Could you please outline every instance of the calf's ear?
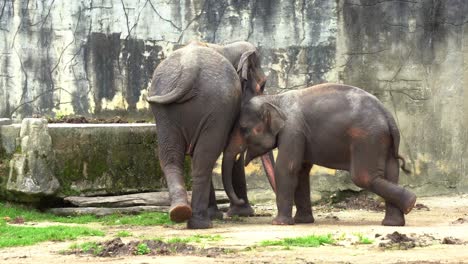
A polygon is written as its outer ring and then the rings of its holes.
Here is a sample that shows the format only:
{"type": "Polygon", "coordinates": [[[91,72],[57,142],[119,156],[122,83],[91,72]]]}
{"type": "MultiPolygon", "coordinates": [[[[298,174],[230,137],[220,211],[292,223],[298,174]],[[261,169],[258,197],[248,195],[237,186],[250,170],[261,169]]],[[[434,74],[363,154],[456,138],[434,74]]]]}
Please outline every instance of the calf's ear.
{"type": "Polygon", "coordinates": [[[285,115],[280,108],[271,103],[267,102],[262,104],[261,109],[263,121],[268,128],[269,128],[272,133],[272,134],[277,135],[281,129],[285,126],[286,117],[285,115]]]}

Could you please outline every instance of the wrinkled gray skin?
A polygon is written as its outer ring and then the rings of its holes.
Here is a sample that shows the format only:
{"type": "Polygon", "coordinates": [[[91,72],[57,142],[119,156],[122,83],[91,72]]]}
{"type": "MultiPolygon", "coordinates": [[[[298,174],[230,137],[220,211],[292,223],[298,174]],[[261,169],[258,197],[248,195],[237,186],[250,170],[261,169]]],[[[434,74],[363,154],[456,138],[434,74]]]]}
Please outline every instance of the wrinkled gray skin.
{"type": "Polygon", "coordinates": [[[375,97],[361,89],[350,86],[337,84],[323,84],[300,90],[291,91],[276,95],[255,97],[241,109],[240,124],[242,133],[245,137],[247,144],[246,163],[274,148],[278,147],[278,156],[274,170],[277,186],[276,198],[278,213],[272,224],[314,223],[311,206],[310,195],[309,174],[313,164],[335,169],[350,171],[353,182],[360,187],[371,191],[386,199],[386,214],[381,224],[391,226],[405,226],[404,214],[411,212],[417,197],[411,192],[397,185],[399,177],[399,159],[403,160],[404,171],[404,160],[398,153],[400,134],[393,117],[375,97]],[[294,202],[298,211],[292,219],[292,208],[294,202]]]}
{"type": "MultiPolygon", "coordinates": [[[[257,50],[251,43],[239,42],[223,46],[196,42],[192,43],[176,51],[166,58],[155,70],[148,98],[157,124],[158,147],[160,164],[166,178],[171,200],[170,216],[173,221],[180,222],[188,220],[187,228],[208,228],[212,226],[210,218],[223,217],[217,207],[211,177],[213,168],[217,159],[223,150],[240,148],[241,142],[235,139],[240,137],[239,128],[234,126],[239,114],[241,103],[263,92],[265,77],[261,69],[257,50]],[[183,166],[185,154],[192,157],[192,196],[191,207],[189,204],[183,178],[183,166]]],[[[233,170],[236,176],[230,186],[237,195],[231,199],[231,214],[252,215],[253,211],[247,200],[243,159],[236,161],[232,156],[233,170]]]]}

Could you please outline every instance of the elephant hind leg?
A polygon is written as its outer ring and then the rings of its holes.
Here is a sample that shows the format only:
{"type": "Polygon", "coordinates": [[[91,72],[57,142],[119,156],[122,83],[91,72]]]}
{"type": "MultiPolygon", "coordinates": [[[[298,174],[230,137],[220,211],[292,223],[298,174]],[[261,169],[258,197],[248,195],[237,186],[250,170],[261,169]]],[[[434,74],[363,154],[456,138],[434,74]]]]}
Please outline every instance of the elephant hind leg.
{"type": "Polygon", "coordinates": [[[165,136],[167,131],[163,129],[159,129],[158,132],[159,145],[158,149],[160,164],[166,179],[168,189],[171,202],[171,206],[169,210],[170,219],[175,222],[183,222],[189,219],[192,214],[192,210],[189,204],[183,175],[184,161],[185,156],[183,145],[179,142],[183,142],[174,131],[169,137],[165,136]]]}
{"type": "Polygon", "coordinates": [[[391,181],[387,178],[385,178],[385,174],[387,159],[388,147],[384,146],[385,145],[374,144],[370,141],[367,142],[358,142],[357,144],[353,144],[351,149],[351,173],[353,182],[359,187],[370,190],[385,199],[385,201],[390,203],[397,207],[405,214],[409,213],[414,206],[417,197],[411,192],[391,181]]]}
{"type": "Polygon", "coordinates": [[[295,223],[313,223],[314,221],[310,196],[310,176],[309,176],[312,165],[308,163],[304,163],[301,168],[298,174],[298,183],[294,195],[294,200],[296,207],[296,212],[294,218],[295,223]]]}
{"type": "MultiPolygon", "coordinates": [[[[387,226],[405,226],[405,218],[403,212],[396,206],[390,202],[386,202],[385,205],[386,205],[385,216],[382,222],[382,225],[387,226]]],[[[399,164],[397,159],[393,155],[393,151],[391,150],[388,155],[387,158],[385,174],[385,178],[389,181],[395,184],[398,184],[399,176],[399,164]]]]}
{"type": "MultiPolygon", "coordinates": [[[[214,194],[211,189],[212,183],[212,172],[218,158],[226,141],[227,133],[221,133],[210,130],[206,130],[200,137],[195,147],[192,158],[192,200],[191,202],[193,213],[187,224],[188,229],[200,229],[211,228],[212,224],[208,210],[210,202],[210,193],[214,194]]],[[[214,195],[211,199],[214,200],[214,195]]]]}

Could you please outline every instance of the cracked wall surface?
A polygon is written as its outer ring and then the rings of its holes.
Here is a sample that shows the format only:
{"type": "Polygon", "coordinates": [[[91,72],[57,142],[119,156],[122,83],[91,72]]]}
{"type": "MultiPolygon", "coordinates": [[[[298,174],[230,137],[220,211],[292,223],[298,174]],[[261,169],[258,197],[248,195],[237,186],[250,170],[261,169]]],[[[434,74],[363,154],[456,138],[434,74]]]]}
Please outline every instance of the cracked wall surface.
{"type": "Polygon", "coordinates": [[[52,0],[5,0],[0,5],[0,116],[18,118],[39,115],[60,115],[73,114],[103,116],[107,114],[136,115],[151,118],[144,96],[155,67],[172,51],[195,39],[215,43],[227,43],[238,40],[248,40],[262,48],[265,68],[271,77],[269,84],[272,90],[304,87],[308,84],[325,81],[335,59],[337,23],[336,3],[332,1],[290,1],[194,0],[176,1],[154,0],[94,0],[80,1],[52,0]]]}
{"type": "Polygon", "coordinates": [[[77,1],[57,0],[5,0],[0,3],[0,117],[21,117],[75,114],[103,117],[110,115],[152,119],[144,98],[152,73],[157,65],[174,50],[195,39],[215,43],[227,43],[238,40],[250,41],[260,47],[264,70],[268,75],[267,90],[271,93],[289,89],[297,89],[324,82],[341,82],[361,87],[377,96],[393,112],[402,133],[401,152],[407,159],[414,173],[410,176],[402,175],[402,182],[423,193],[447,193],[455,191],[468,191],[467,160],[468,156],[468,38],[464,33],[468,26],[468,2],[461,0],[266,0],[81,0],[77,1]]]}

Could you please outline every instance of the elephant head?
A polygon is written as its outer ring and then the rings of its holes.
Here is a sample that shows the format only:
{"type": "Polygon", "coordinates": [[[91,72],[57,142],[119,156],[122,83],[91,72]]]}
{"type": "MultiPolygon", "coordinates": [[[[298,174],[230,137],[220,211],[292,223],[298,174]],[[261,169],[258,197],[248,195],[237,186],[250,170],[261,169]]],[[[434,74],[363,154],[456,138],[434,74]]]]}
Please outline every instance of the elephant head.
{"type": "Polygon", "coordinates": [[[231,156],[225,155],[232,153],[239,159],[244,159],[243,154],[246,150],[245,162],[246,167],[252,159],[261,156],[262,162],[269,181],[274,191],[276,192],[276,187],[274,169],[274,159],[272,151],[276,146],[277,142],[277,136],[280,130],[284,127],[286,118],[281,109],[272,103],[268,102],[262,102],[263,95],[253,98],[242,107],[238,124],[240,133],[234,136],[235,142],[239,143],[224,153],[223,160],[223,184],[227,194],[231,201],[238,202],[237,197],[234,192],[232,186],[232,176],[230,168],[231,164],[224,160],[230,160],[231,156]]]}
{"type": "Polygon", "coordinates": [[[263,94],[266,81],[266,77],[261,67],[261,63],[259,53],[256,47],[251,43],[244,41],[239,41],[224,45],[195,42],[196,45],[203,45],[215,50],[229,60],[238,72],[240,80],[242,84],[242,104],[246,103],[254,96],[263,94]]]}
{"type": "Polygon", "coordinates": [[[269,102],[261,102],[261,100],[252,100],[241,110],[240,123],[241,134],[245,138],[246,144],[246,150],[245,165],[247,166],[252,159],[263,155],[276,148],[277,142],[277,138],[279,131],[285,126],[286,117],[281,109],[273,103],[269,102]]]}

